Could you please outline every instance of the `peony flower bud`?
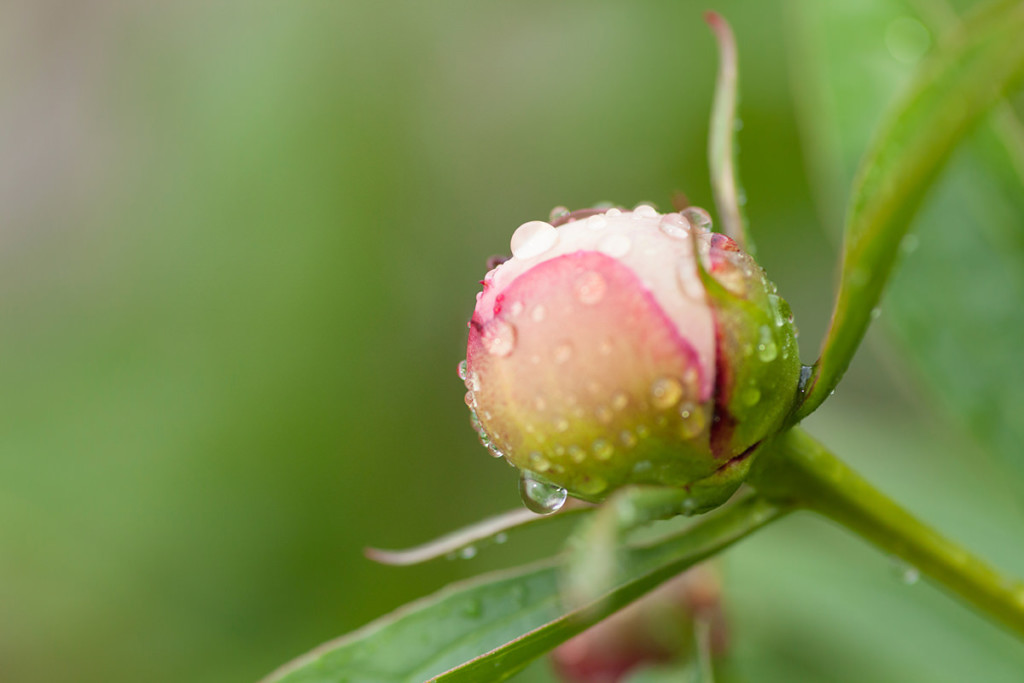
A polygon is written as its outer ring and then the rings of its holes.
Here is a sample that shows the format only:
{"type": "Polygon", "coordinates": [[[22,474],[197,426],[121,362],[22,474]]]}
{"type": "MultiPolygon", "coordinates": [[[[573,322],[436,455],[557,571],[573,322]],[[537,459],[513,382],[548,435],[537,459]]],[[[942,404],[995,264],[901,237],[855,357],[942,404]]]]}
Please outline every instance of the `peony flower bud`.
{"type": "Polygon", "coordinates": [[[750,465],[748,454],[783,420],[796,394],[799,364],[791,315],[760,267],[727,236],[710,232],[709,215],[697,207],[663,215],[643,204],[632,211],[596,209],[561,213],[551,222],[531,221],[517,228],[511,239],[512,256],[486,274],[471,321],[466,360],[460,366],[475,427],[488,450],[521,470],[524,501],[539,512],[556,509],[568,494],[596,502],[626,484],[658,484],[691,489],[697,508],[714,507],[737,488],[750,465]]]}
{"type": "Polygon", "coordinates": [[[673,578],[635,602],[562,644],[551,653],[552,664],[558,678],[569,683],[614,683],[631,678],[638,669],[661,663],[686,661],[697,656],[693,649],[695,619],[708,625],[709,649],[715,656],[726,654],[728,639],[727,624],[722,604],[722,586],[718,574],[708,565],[698,565],[673,578]]]}

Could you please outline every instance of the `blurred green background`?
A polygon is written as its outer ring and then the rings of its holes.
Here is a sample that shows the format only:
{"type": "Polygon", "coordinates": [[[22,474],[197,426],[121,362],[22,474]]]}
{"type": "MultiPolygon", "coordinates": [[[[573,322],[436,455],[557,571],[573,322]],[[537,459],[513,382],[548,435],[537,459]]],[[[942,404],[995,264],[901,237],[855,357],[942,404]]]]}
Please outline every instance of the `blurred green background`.
{"type": "MultiPolygon", "coordinates": [[[[486,256],[505,251],[513,228],[560,205],[668,203],[674,189],[707,206],[711,204],[704,149],[716,58],[701,12],[711,5],[733,21],[742,53],[742,167],[760,258],[796,311],[805,361],[812,361],[830,312],[838,240],[818,220],[842,207],[816,207],[797,127],[793,9],[782,2],[603,1],[547,2],[152,2],[7,1],[0,12],[0,610],[0,681],[252,681],[309,648],[458,578],[554,550],[559,532],[531,533],[470,560],[403,569],[376,567],[361,556],[364,545],[408,546],[519,503],[514,472],[487,457],[470,428],[456,369],[486,256]]],[[[812,519],[794,518],[730,551],[723,563],[734,644],[726,680],[1015,681],[1024,666],[1024,648],[926,584],[903,585],[901,568],[844,532],[812,519]]],[[[1009,570],[1024,574],[1021,501],[993,463],[924,398],[915,379],[880,335],[872,334],[835,401],[810,423],[814,432],[921,516],[1009,570]]],[[[546,679],[542,662],[521,680],[546,679]]]]}

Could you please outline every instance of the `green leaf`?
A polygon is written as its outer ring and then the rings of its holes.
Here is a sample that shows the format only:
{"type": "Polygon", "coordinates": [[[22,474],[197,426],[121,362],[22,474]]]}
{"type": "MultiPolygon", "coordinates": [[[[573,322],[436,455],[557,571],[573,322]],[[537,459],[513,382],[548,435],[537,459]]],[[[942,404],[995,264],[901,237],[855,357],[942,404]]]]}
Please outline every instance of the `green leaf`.
{"type": "Polygon", "coordinates": [[[448,681],[496,681],[508,678],[539,656],[673,576],[785,514],[789,509],[752,496],[708,515],[689,529],[630,550],[624,557],[624,580],[600,599],[577,610],[567,611],[561,607],[559,584],[560,565],[552,563],[486,576],[450,587],[383,618],[358,631],[324,645],[270,675],[263,683],[381,683],[431,680],[448,681]]]}
{"type": "MultiPolygon", "coordinates": [[[[946,37],[920,66],[873,141],[858,174],[847,213],[840,287],[833,319],[798,417],[804,417],[819,406],[839,382],[864,335],[890,275],[902,241],[927,192],[959,142],[1012,85],[1024,75],[1024,3],[1003,0],[988,7],[946,37]]],[[[902,5],[890,3],[867,3],[871,8],[864,10],[865,3],[802,3],[797,11],[806,17],[847,17],[856,21],[902,5]]],[[[862,80],[870,79],[879,66],[863,55],[846,54],[846,68],[860,68],[862,80]]],[[[892,24],[885,24],[875,35],[883,47],[892,24]]],[[[828,63],[807,76],[828,79],[828,63]]],[[[828,110],[840,113],[848,102],[836,100],[828,110]]],[[[898,54],[891,39],[887,51],[898,54]]],[[[821,30],[812,24],[812,33],[821,30]]]]}
{"type": "MultiPolygon", "coordinates": [[[[1024,474],[1024,423],[1019,418],[1019,406],[1024,405],[1024,365],[1018,361],[1024,340],[1024,224],[1024,134],[1010,107],[1003,103],[967,137],[928,196],[914,222],[902,265],[894,277],[884,307],[883,324],[906,348],[908,358],[940,404],[976,438],[1024,474]]],[[[866,146],[870,123],[911,75],[911,68],[892,47],[900,31],[920,27],[918,34],[932,40],[957,27],[958,20],[939,3],[910,3],[888,0],[799,4],[800,40],[805,52],[815,50],[822,57],[802,73],[803,128],[815,152],[819,194],[827,204],[834,203],[839,190],[852,176],[858,150],[866,146]],[[871,78],[864,78],[864,64],[871,65],[871,78]]]]}

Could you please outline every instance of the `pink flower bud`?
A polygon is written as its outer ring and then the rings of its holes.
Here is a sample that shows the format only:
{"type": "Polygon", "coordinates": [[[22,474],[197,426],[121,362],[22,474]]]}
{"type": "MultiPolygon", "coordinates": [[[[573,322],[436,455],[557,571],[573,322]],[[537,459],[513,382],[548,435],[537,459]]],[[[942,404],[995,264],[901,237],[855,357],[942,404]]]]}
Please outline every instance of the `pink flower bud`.
{"type": "Polygon", "coordinates": [[[625,484],[653,483],[700,489],[727,471],[732,490],[740,481],[726,466],[749,450],[782,419],[794,394],[799,370],[792,326],[760,268],[727,237],[709,232],[710,218],[698,208],[662,215],[648,205],[629,211],[614,209],[564,213],[555,224],[532,220],[517,229],[511,239],[512,256],[486,274],[470,325],[466,363],[460,367],[477,432],[493,455],[502,456],[524,473],[524,497],[540,510],[557,507],[567,492],[584,499],[598,500],[625,484]]]}
{"type": "Polygon", "coordinates": [[[686,661],[694,657],[694,620],[699,619],[709,626],[710,651],[717,656],[726,654],[728,637],[726,620],[722,604],[722,586],[718,574],[707,565],[698,565],[673,578],[635,602],[562,644],[550,654],[557,677],[569,683],[614,683],[627,679],[638,669],[663,662],[686,661]]]}

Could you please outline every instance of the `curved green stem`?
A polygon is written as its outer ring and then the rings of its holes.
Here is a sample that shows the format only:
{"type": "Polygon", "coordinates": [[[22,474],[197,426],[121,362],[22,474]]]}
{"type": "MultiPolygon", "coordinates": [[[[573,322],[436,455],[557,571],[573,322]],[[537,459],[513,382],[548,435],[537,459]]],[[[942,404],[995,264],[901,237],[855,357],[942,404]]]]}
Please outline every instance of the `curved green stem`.
{"type": "Polygon", "coordinates": [[[804,431],[796,428],[780,436],[761,460],[763,464],[751,481],[764,496],[792,502],[823,515],[843,525],[885,551],[901,559],[993,619],[1000,622],[1024,640],[1024,583],[1003,575],[963,548],[930,528],[875,488],[804,431]]]}
{"type": "Polygon", "coordinates": [[[722,225],[722,232],[736,241],[748,253],[755,256],[755,249],[747,228],[747,221],[742,209],[740,198],[741,191],[734,144],[737,126],[736,113],[738,85],[738,59],[735,39],[730,26],[720,14],[708,11],[704,17],[714,33],[719,49],[719,64],[710,127],[708,152],[714,198],[722,225]]]}

